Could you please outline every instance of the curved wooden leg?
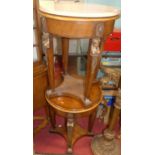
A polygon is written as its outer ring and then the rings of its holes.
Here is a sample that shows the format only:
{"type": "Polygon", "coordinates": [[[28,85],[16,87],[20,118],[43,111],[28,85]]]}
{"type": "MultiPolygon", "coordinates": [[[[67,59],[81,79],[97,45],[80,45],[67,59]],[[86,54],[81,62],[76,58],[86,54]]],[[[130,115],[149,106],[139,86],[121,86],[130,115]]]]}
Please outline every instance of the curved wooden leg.
{"type": "Polygon", "coordinates": [[[95,111],[89,116],[88,129],[88,133],[89,135],[93,135],[92,131],[95,120],[96,116],[96,111],[95,111]]]}

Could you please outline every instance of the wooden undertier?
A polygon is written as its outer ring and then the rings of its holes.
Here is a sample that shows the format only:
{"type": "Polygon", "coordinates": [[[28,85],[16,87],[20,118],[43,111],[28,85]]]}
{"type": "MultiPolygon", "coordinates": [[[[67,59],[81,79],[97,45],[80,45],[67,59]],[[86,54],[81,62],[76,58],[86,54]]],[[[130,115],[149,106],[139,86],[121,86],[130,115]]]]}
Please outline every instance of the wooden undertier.
{"type": "Polygon", "coordinates": [[[60,86],[55,89],[55,93],[58,94],[68,93],[78,97],[83,101],[84,99],[84,80],[75,78],[69,75],[65,75],[64,78],[64,80],[60,86]]]}
{"type": "Polygon", "coordinates": [[[92,85],[90,98],[91,104],[86,106],[85,102],[84,93],[84,80],[82,79],[75,79],[75,78],[68,75],[64,75],[64,80],[61,85],[56,88],[55,89],[54,91],[48,90],[47,90],[46,94],[46,98],[48,102],[53,108],[59,110],[57,111],[62,111],[68,113],[74,113],[79,114],[87,112],[97,108],[98,105],[102,99],[102,92],[98,82],[93,84],[92,85]]]}

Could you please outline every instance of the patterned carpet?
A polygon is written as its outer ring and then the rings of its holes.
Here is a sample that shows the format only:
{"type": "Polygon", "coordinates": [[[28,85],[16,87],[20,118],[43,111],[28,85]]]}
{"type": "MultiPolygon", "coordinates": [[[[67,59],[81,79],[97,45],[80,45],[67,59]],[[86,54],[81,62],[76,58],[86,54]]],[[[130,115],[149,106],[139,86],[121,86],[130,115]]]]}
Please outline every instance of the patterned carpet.
{"type": "Polygon", "coordinates": [[[53,153],[41,154],[35,153],[32,155],[77,155],[73,153],[74,154],[57,154],[53,153]]]}

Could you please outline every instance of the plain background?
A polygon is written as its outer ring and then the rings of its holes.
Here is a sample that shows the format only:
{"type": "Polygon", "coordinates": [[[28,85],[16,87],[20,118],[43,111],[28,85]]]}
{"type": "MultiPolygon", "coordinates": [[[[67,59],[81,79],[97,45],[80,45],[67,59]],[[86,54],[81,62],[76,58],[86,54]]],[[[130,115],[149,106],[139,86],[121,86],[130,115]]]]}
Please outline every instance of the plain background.
{"type": "MultiPolygon", "coordinates": [[[[155,42],[155,16],[154,1],[149,0],[145,1],[139,0],[127,0],[121,2],[121,19],[122,41],[122,104],[121,108],[122,116],[122,155],[150,155],[155,154],[154,144],[155,134],[155,89],[155,42]]],[[[10,155],[14,154],[19,155],[30,155],[33,151],[33,81],[33,31],[32,27],[33,23],[33,18],[32,1],[10,0],[0,2],[0,116],[0,154],[5,155],[10,155]]]]}

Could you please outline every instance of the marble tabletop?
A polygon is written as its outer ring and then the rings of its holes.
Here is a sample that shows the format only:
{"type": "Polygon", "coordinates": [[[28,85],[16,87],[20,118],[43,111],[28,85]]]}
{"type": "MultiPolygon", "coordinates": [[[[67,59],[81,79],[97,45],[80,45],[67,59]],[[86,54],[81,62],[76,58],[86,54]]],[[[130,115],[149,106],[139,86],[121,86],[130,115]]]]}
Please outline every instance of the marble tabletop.
{"type": "Polygon", "coordinates": [[[110,17],[115,16],[120,14],[120,10],[114,7],[105,5],[98,4],[94,4],[85,2],[77,2],[69,0],[70,1],[64,0],[39,0],[39,7],[40,11],[51,14],[56,15],[62,16],[75,17],[81,17],[92,18],[97,17],[95,18],[106,17],[110,17]]]}

